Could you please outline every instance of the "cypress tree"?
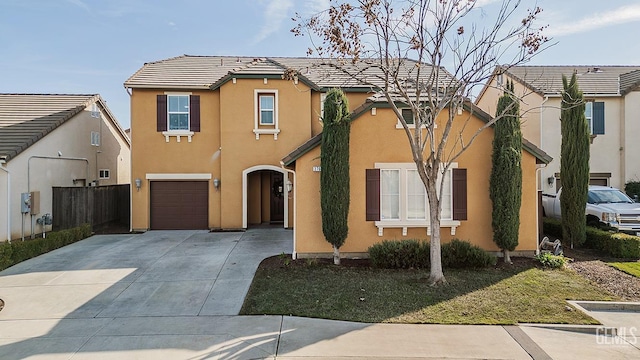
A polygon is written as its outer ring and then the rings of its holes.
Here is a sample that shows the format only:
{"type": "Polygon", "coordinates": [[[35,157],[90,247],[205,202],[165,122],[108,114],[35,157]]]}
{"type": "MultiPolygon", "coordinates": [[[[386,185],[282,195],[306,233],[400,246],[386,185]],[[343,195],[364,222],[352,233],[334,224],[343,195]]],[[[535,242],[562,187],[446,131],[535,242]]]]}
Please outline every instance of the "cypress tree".
{"type": "Polygon", "coordinates": [[[492,170],[490,178],[490,197],[492,201],[492,225],[494,233],[493,240],[504,252],[504,259],[505,263],[512,263],[508,252],[515,250],[518,244],[522,190],[522,171],[521,167],[522,151],[522,135],[520,126],[519,105],[518,99],[514,95],[514,87],[512,82],[508,82],[507,87],[503,95],[498,101],[496,117],[500,117],[494,125],[494,134],[492,158],[492,170]]]}
{"type": "Polygon", "coordinates": [[[560,177],[562,181],[562,191],[560,197],[563,240],[570,242],[572,249],[574,244],[581,245],[586,241],[586,225],[585,210],[587,201],[589,174],[590,137],[588,124],[584,113],[585,107],[583,95],[578,86],[575,72],[569,82],[565,76],[562,77],[564,90],[562,95],[561,114],[561,132],[562,136],[560,177]]]}
{"type": "Polygon", "coordinates": [[[339,248],[343,245],[348,233],[348,217],[350,198],[349,153],[350,122],[347,98],[340,89],[332,89],[327,94],[324,105],[323,129],[321,147],[321,172],[320,176],[322,229],[326,240],[333,245],[334,255],[334,263],[339,265],[340,261],[339,248]]]}

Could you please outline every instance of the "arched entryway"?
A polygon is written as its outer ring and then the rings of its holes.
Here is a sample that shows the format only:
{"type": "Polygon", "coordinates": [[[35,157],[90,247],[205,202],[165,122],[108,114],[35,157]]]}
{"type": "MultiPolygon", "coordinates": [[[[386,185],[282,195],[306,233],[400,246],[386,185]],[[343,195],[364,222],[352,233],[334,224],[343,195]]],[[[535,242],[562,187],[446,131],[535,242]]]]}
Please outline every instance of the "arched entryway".
{"type": "Polygon", "coordinates": [[[242,179],[243,201],[243,228],[248,228],[249,226],[267,223],[272,224],[282,224],[284,228],[289,228],[289,193],[290,183],[287,172],[279,167],[271,165],[257,165],[244,170],[242,179]]]}

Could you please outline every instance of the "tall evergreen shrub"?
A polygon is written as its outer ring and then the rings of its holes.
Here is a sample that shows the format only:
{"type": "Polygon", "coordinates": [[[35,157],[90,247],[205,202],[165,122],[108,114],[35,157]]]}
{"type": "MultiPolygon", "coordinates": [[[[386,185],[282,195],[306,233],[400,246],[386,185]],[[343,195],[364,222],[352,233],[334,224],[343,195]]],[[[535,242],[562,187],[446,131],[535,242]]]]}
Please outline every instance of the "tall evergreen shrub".
{"type": "Polygon", "coordinates": [[[586,241],[586,224],[585,211],[587,200],[589,176],[590,138],[589,128],[585,115],[585,105],[583,95],[578,86],[575,72],[569,81],[565,76],[562,77],[564,90],[562,95],[561,114],[561,131],[562,135],[560,176],[562,181],[562,191],[560,197],[563,241],[570,243],[572,248],[574,244],[581,245],[586,241]]]}
{"type": "Polygon", "coordinates": [[[495,122],[492,159],[492,170],[490,178],[490,197],[492,201],[492,225],[494,233],[493,240],[504,252],[504,262],[511,263],[509,252],[515,250],[518,244],[522,190],[522,170],[521,166],[522,152],[522,135],[520,126],[519,105],[518,99],[514,95],[514,88],[513,83],[509,81],[503,95],[498,101],[496,117],[502,117],[495,122]]]}
{"type": "Polygon", "coordinates": [[[343,245],[348,233],[348,217],[350,198],[349,151],[350,122],[347,98],[340,89],[332,89],[327,94],[324,105],[323,129],[321,147],[321,172],[320,176],[321,188],[321,205],[322,229],[326,240],[333,245],[334,255],[334,264],[340,264],[339,248],[343,245]]]}

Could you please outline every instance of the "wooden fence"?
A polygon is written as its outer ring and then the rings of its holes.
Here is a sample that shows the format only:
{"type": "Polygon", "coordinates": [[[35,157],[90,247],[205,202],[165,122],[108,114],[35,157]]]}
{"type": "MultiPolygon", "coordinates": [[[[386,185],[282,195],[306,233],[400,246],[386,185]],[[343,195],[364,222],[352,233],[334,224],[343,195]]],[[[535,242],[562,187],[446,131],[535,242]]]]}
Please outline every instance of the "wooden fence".
{"type": "Polygon", "coordinates": [[[117,223],[129,226],[130,220],[130,184],[123,185],[114,185],[94,187],[53,187],[52,211],[53,229],[54,231],[76,227],[84,223],[89,223],[94,228],[113,223],[117,223]]]}

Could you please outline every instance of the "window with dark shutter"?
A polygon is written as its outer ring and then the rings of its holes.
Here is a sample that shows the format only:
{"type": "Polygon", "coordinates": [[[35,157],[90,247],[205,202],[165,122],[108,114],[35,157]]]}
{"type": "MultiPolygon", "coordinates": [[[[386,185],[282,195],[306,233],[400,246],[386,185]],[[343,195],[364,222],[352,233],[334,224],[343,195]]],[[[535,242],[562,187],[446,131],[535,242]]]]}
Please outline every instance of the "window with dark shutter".
{"type": "Polygon", "coordinates": [[[453,202],[453,220],[467,220],[468,213],[467,208],[467,169],[457,168],[452,169],[453,180],[452,184],[453,202]]]}
{"type": "Polygon", "coordinates": [[[593,124],[592,135],[601,135],[605,134],[605,125],[604,102],[593,102],[593,124]]]}
{"type": "Polygon", "coordinates": [[[190,130],[194,132],[200,132],[200,95],[190,95],[190,130]]]}
{"type": "Polygon", "coordinates": [[[157,132],[167,131],[167,95],[157,95],[157,132]]]}
{"type": "Polygon", "coordinates": [[[366,169],[366,221],[380,221],[380,169],[366,169]]]}

